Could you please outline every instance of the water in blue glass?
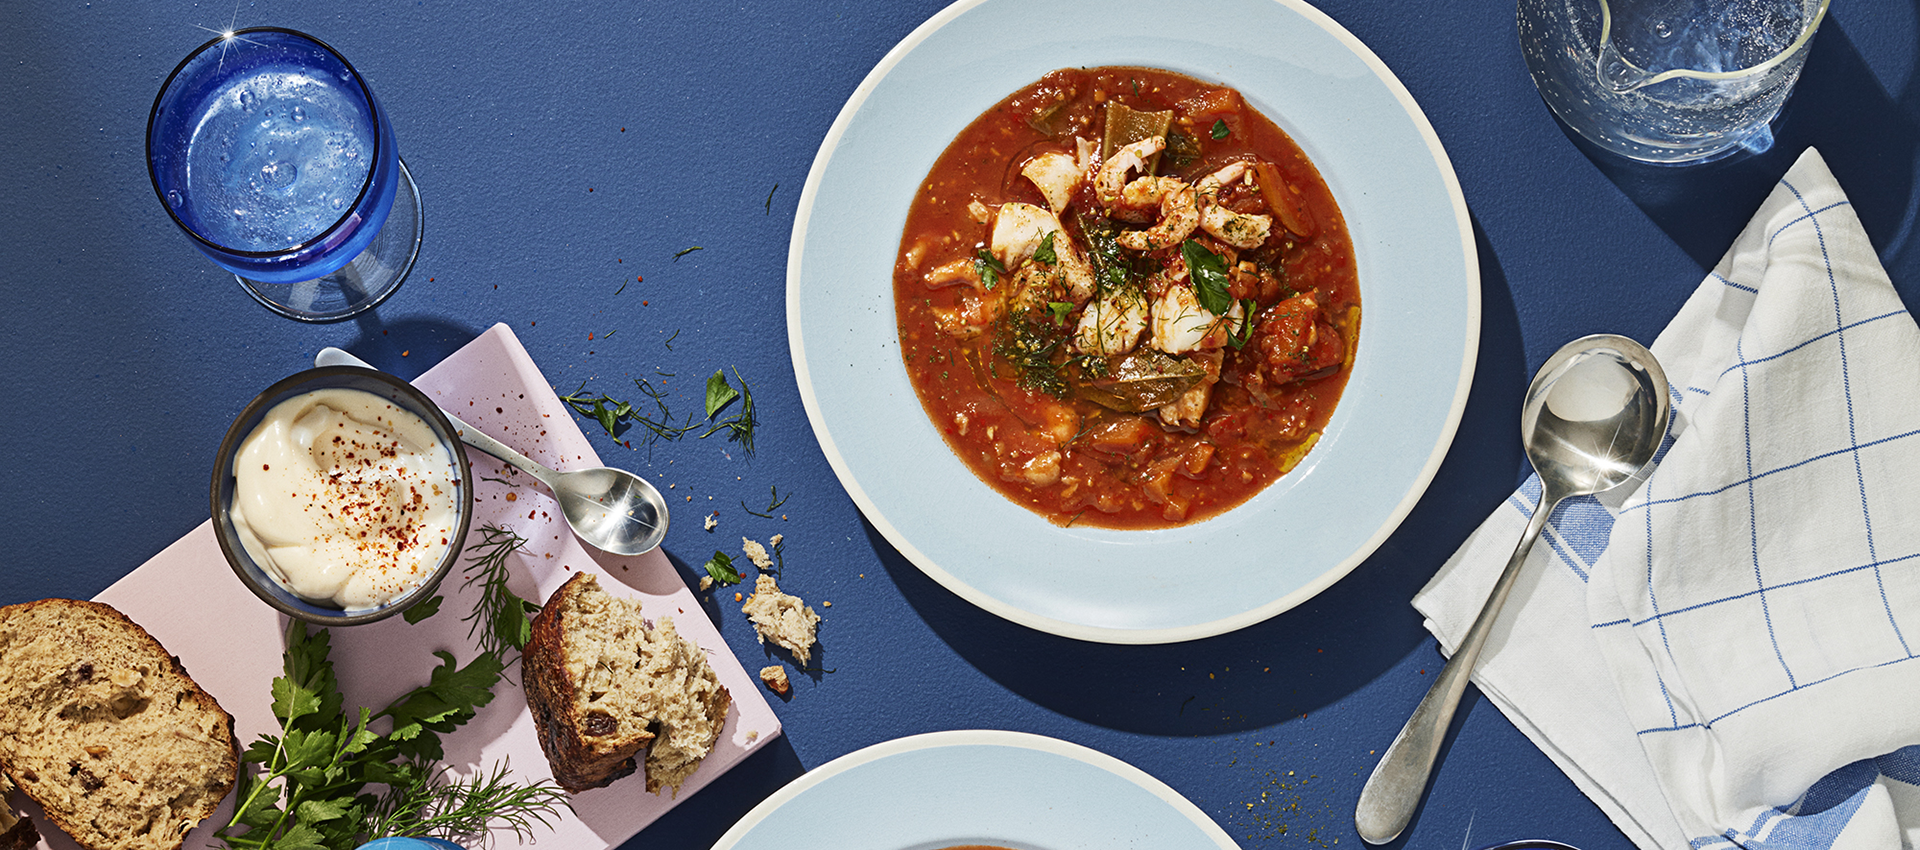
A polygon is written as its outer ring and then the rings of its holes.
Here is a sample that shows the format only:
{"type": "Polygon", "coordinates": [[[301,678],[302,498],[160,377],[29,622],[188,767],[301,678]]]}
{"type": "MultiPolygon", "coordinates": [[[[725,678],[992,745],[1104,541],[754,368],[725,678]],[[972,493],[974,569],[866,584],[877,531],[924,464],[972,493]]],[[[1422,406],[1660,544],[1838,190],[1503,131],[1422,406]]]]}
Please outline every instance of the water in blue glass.
{"type": "Polygon", "coordinates": [[[183,61],[157,97],[148,132],[149,165],[156,190],[179,224],[211,259],[247,281],[288,284],[325,277],[343,268],[375,241],[392,207],[401,175],[390,129],[364,80],[331,49],[299,32],[258,28],[207,44],[183,61]]]}
{"type": "Polygon", "coordinates": [[[268,66],[227,80],[208,94],[187,144],[186,186],[172,190],[168,198],[184,221],[203,237],[232,248],[261,252],[293,249],[319,236],[350,211],[365,184],[375,144],[371,115],[357,89],[349,91],[336,76],[297,66],[268,66]]]}

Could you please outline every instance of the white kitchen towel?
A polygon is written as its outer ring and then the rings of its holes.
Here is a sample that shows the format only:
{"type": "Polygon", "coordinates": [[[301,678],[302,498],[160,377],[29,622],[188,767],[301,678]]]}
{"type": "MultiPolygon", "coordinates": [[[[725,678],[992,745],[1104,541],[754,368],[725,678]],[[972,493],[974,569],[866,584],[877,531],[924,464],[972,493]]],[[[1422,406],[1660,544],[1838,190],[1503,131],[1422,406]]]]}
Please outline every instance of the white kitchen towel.
{"type": "MultiPolygon", "coordinates": [[[[1473,677],[1483,692],[1642,848],[1914,848],[1920,841],[1920,332],[1889,281],[1843,192],[1818,154],[1809,148],[1776,187],[1735,244],[1651,347],[1667,373],[1674,415],[1666,444],[1644,483],[1562,504],[1534,552],[1473,677]]],[[[1449,653],[1472,621],[1540,494],[1532,478],[1472,535],[1414,602],[1449,653]]]]}

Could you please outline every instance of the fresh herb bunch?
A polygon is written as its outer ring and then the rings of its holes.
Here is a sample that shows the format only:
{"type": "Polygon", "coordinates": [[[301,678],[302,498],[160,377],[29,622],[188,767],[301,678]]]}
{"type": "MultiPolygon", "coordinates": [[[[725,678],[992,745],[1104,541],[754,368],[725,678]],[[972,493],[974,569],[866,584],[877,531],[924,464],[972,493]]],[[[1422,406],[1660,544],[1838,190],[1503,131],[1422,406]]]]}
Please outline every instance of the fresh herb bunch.
{"type": "MultiPolygon", "coordinates": [[[[410,691],[376,713],[363,707],[348,715],[330,657],[330,632],[309,632],[302,620],[290,623],[282,675],[272,681],[272,712],[280,724],[279,735],[261,735],[243,754],[233,819],[217,833],[229,848],[259,850],[350,850],[369,839],[388,836],[473,835],[502,823],[524,838],[568,802],[563,791],[551,783],[522,784],[508,779],[506,765],[464,781],[449,781],[440,736],[458,729],[493,699],[492,687],[502,679],[509,643],[497,630],[512,622],[509,610],[525,613],[527,602],[505,590],[503,577],[498,588],[486,586],[474,615],[491,624],[480,654],[462,668],[450,652],[435,651],[441,663],[431,672],[428,683],[410,691]],[[391,724],[384,735],[371,729],[376,721],[391,724]],[[257,764],[258,775],[245,768],[257,764]]],[[[499,563],[520,541],[513,533],[489,526],[482,530],[492,550],[481,557],[499,563]]],[[[490,567],[469,580],[493,581],[490,567]]]]}

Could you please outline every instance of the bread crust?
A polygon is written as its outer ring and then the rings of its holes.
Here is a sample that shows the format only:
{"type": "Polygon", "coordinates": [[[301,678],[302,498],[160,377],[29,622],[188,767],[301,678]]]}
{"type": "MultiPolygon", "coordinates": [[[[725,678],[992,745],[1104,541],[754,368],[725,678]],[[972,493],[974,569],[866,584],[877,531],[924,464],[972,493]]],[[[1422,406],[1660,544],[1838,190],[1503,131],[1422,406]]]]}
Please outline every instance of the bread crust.
{"type": "Polygon", "coordinates": [[[670,618],[642,620],[636,603],[606,595],[593,575],[581,572],[556,591],[533,621],[531,638],[522,654],[524,687],[542,747],[558,785],[572,793],[602,787],[642,769],[647,791],[676,790],[711,750],[724,725],[732,701],[697,645],[679,636],[670,618]]]}
{"type": "Polygon", "coordinates": [[[524,688],[543,751],[547,757],[558,785],[572,793],[605,786],[636,771],[636,756],[643,752],[654,736],[649,731],[627,736],[617,741],[608,737],[589,738],[572,715],[580,689],[566,671],[564,639],[574,614],[566,599],[583,591],[588,574],[578,573],[553,594],[532,623],[530,640],[521,652],[524,688]]]}
{"type": "Polygon", "coordinates": [[[0,608],[0,678],[8,704],[0,712],[0,770],[44,809],[47,819],[88,850],[176,850],[190,827],[210,816],[234,786],[240,765],[233,719],[150,633],[112,606],[87,600],[46,599],[0,608]],[[166,798],[144,812],[110,811],[147,828],[130,834],[102,827],[100,810],[128,797],[94,793],[110,783],[128,783],[136,803],[151,802],[142,791],[167,789],[166,798]],[[30,699],[11,690],[29,688],[42,701],[66,701],[55,711],[36,715],[30,699]],[[48,761],[50,746],[72,747],[59,766],[48,761]],[[92,704],[103,693],[130,703],[92,704]],[[78,784],[82,793],[74,795],[67,782],[78,784]],[[184,754],[192,764],[188,769],[178,763],[184,754]]]}

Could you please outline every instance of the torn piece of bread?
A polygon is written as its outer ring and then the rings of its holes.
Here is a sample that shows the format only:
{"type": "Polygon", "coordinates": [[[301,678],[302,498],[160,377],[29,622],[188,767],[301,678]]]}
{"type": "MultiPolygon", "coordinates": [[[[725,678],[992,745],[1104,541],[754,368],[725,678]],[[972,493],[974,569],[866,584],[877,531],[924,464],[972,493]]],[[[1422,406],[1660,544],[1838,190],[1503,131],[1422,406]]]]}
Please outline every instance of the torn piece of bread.
{"type": "Polygon", "coordinates": [[[525,689],[541,742],[557,783],[572,793],[602,787],[634,772],[644,751],[646,789],[652,793],[666,787],[673,794],[712,749],[723,728],[731,700],[699,647],[678,635],[671,618],[645,619],[638,601],[613,597],[600,588],[595,576],[581,572],[556,591],[533,622],[531,638],[522,655],[525,689]]]}
{"type": "Polygon", "coordinates": [[[232,718],[188,676],[182,665],[142,628],[109,605],[87,601],[48,599],[0,608],[0,770],[42,807],[50,821],[88,850],[175,850],[189,829],[211,814],[235,784],[239,763],[232,718]]]}
{"type": "Polygon", "coordinates": [[[779,695],[784,696],[790,692],[790,681],[783,666],[777,665],[771,665],[760,670],[758,676],[768,689],[779,695]]]}
{"type": "Polygon", "coordinates": [[[815,640],[820,616],[800,598],[782,592],[773,577],[764,573],[757,576],[754,593],[746,599],[741,610],[749,616],[762,643],[771,642],[792,652],[803,667],[808,663],[815,640]]]}
{"type": "Polygon", "coordinates": [[[11,796],[15,788],[4,774],[0,774],[0,850],[34,850],[41,838],[29,818],[14,811],[11,802],[11,796]]]}

